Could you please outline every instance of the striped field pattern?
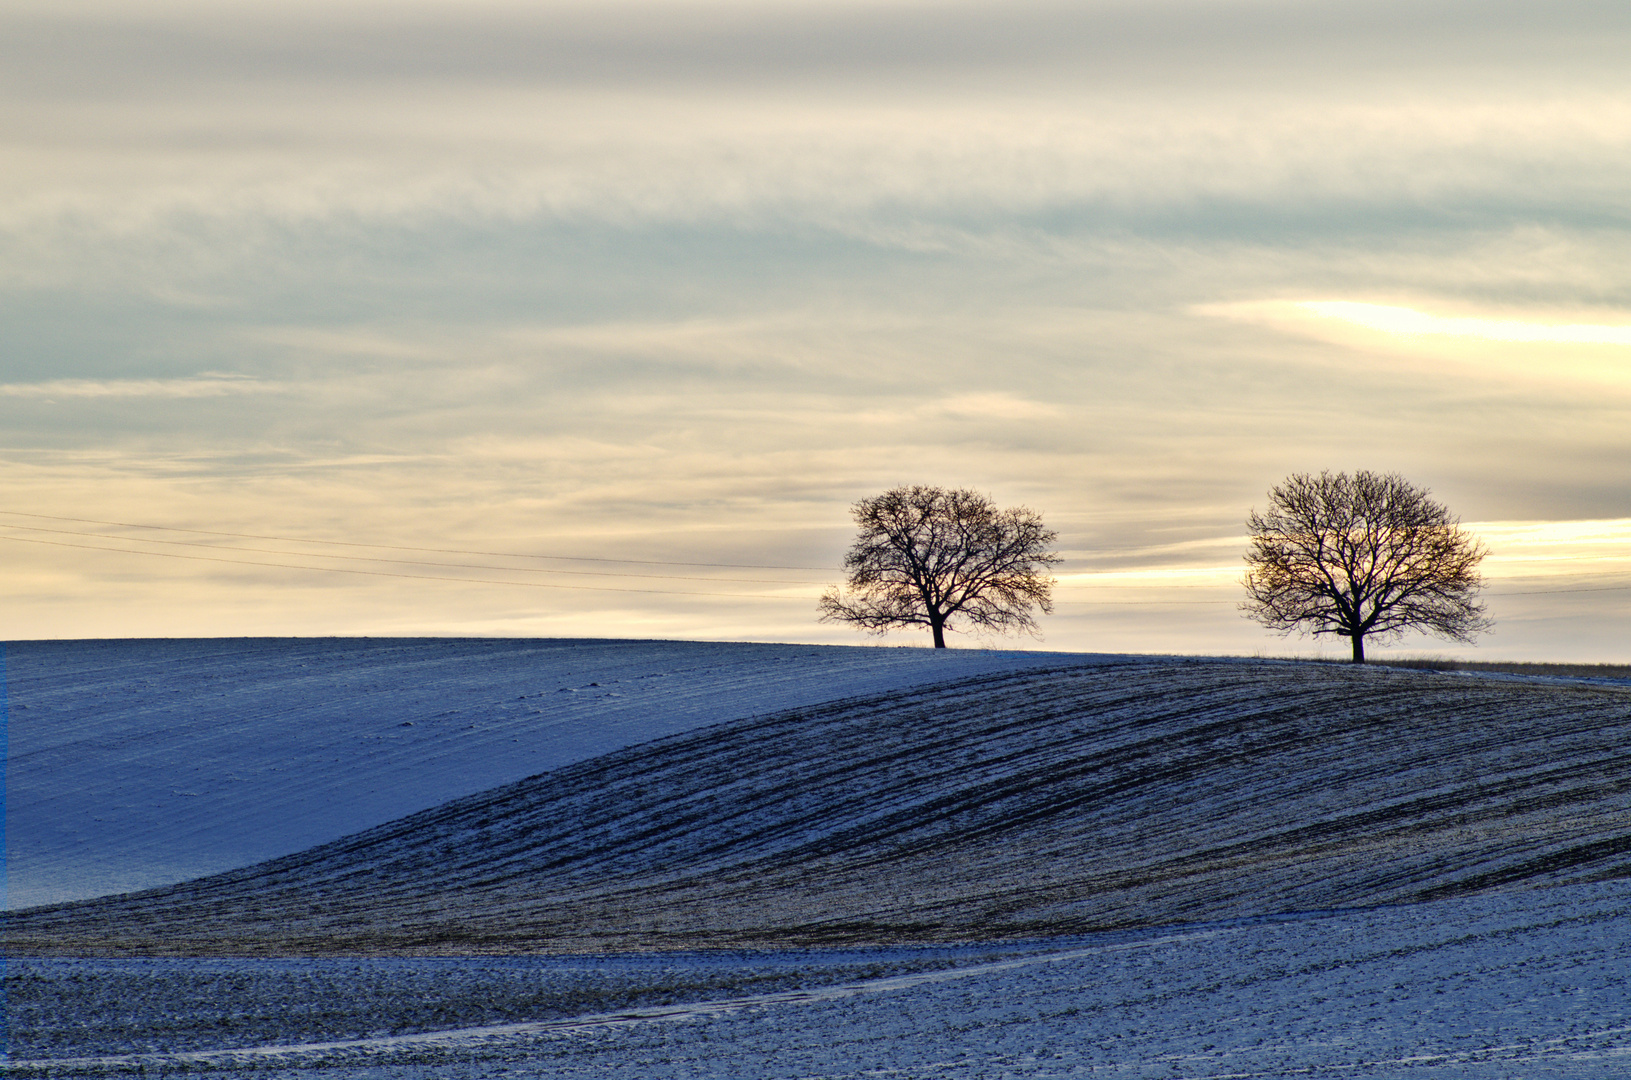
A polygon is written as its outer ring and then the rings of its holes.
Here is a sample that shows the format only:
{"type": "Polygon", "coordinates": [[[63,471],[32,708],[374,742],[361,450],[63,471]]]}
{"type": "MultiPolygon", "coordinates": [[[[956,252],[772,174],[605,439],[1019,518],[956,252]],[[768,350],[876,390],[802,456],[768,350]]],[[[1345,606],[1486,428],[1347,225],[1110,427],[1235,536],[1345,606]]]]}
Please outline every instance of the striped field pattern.
{"type": "Polygon", "coordinates": [[[459,954],[987,941],[1380,905],[1631,875],[1631,687],[1284,662],[1127,658],[978,676],[707,726],[566,765],[281,858],[168,887],[12,913],[6,932],[12,955],[459,954]]]}

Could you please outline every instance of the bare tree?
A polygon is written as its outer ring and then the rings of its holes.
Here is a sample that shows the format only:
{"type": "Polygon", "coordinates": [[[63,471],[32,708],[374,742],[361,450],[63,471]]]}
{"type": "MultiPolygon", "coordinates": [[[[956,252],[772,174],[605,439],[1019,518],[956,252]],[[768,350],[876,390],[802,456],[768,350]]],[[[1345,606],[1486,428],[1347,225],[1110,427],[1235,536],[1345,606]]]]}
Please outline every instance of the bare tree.
{"type": "Polygon", "coordinates": [[[1045,569],[1061,558],[1047,550],[1058,535],[1044,527],[1040,515],[1022,507],[1000,511],[990,499],[973,491],[916,486],[897,488],[855,504],[853,512],[860,534],[845,558],[848,594],[832,589],[820,599],[821,621],[840,621],[880,634],[897,627],[928,626],[936,648],[946,648],[944,632],[954,619],[985,630],[1037,632],[1032,607],[1051,613],[1052,578],[1045,569]]]}
{"type": "Polygon", "coordinates": [[[1414,629],[1465,642],[1491,625],[1475,595],[1483,583],[1476,569],[1487,552],[1426,489],[1415,487],[1398,475],[1358,471],[1353,476],[1325,471],[1318,475],[1295,474],[1269,492],[1269,509],[1261,514],[1253,510],[1246,521],[1252,537],[1245,580],[1248,599],[1241,608],[1264,626],[1290,634],[1293,630],[1351,638],[1353,663],[1364,663],[1364,638],[1388,639],[1414,629]]]}

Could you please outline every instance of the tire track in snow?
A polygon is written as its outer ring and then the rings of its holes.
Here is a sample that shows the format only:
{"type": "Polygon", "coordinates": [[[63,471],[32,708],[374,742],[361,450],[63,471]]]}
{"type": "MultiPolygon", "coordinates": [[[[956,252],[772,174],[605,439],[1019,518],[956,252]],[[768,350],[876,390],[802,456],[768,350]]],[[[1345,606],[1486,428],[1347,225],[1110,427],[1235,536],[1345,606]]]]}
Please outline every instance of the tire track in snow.
{"type": "Polygon", "coordinates": [[[999,974],[1039,965],[1066,962],[1109,953],[1153,948],[1245,931],[1247,926],[1192,930],[1146,940],[1053,951],[947,969],[792,990],[669,1005],[632,1007],[615,1011],[541,1021],[516,1022],[376,1037],[190,1051],[124,1054],[90,1057],[0,1061],[0,1072],[111,1071],[140,1070],[150,1067],[198,1065],[242,1066],[273,1059],[306,1059],[301,1063],[311,1068],[326,1059],[385,1054],[416,1049],[458,1050],[527,1037],[573,1034],[592,1030],[661,1021],[687,1021],[721,1016],[756,1008],[823,1003],[872,994],[880,994],[999,974]]]}
{"type": "MultiPolygon", "coordinates": [[[[829,1038],[843,1043],[825,1064],[778,1075],[850,1077],[872,1075],[928,1076],[1160,1074],[1206,1080],[1379,1073],[1411,1068],[1435,1075],[1468,1066],[1503,1069],[1574,1062],[1609,1063],[1631,1057],[1625,1002],[1611,996],[1625,946],[1612,927],[1624,922],[1626,893],[1543,890],[1495,900],[1458,901],[1436,918],[1402,908],[1354,912],[1318,912],[1231,925],[1196,926],[1133,940],[1078,944],[939,970],[842,981],[795,990],[610,1010],[533,1022],[503,1022],[392,1035],[172,1051],[13,1060],[0,1072],[42,1076],[209,1070],[324,1069],[355,1077],[390,1068],[394,1075],[432,1076],[487,1060],[543,1075],[644,1075],[639,1064],[653,1048],[686,1048],[671,1072],[690,1076],[682,1062],[702,1054],[726,1075],[753,1075],[741,1053],[829,1038]],[[1355,1027],[1370,1028],[1378,1022],[1376,990],[1413,984],[1400,1008],[1442,1010],[1446,999],[1477,985],[1533,999],[1559,980],[1592,987],[1593,1002],[1492,1015],[1495,1027],[1419,1024],[1407,1038],[1354,1039],[1355,1027]],[[1053,1063],[1012,1059],[1012,1050],[1056,1040],[1065,1029],[1095,1050],[1053,1063]],[[1212,1045],[1221,1032],[1236,1030],[1236,1010],[1248,999],[1267,1039],[1247,1034],[1212,1045]],[[1120,1046],[1128,1023],[1168,1028],[1165,1036],[1120,1046]],[[1337,997],[1326,1023],[1307,1023],[1309,1001],[1337,997]],[[1547,960],[1543,971],[1520,976],[1510,969],[1517,958],[1547,960]],[[638,1030],[660,1022],[704,1025],[659,1036],[638,1030]],[[1595,964],[1573,965],[1569,957],[1605,949],[1613,956],[1595,964]],[[947,1029],[946,1012],[963,1010],[970,1022],[947,1029]],[[970,1003],[993,1001],[982,1024],[970,1003]],[[1017,1037],[1003,1030],[1015,1020],[1028,1027],[1017,1037]],[[1038,1016],[1041,1002],[1052,1004],[1051,1019],[1038,1016]]],[[[1476,1006],[1462,1000],[1449,1013],[1461,1018],[1476,1006]]]]}

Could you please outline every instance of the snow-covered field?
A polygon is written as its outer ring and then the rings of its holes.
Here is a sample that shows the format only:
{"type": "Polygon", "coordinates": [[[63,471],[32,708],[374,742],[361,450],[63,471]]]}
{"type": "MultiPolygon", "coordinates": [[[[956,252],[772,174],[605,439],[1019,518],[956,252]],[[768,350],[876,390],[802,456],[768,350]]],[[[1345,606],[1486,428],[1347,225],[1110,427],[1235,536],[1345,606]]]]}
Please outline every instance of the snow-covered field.
{"type": "Polygon", "coordinates": [[[1008,939],[1418,901],[1503,888],[1631,876],[1631,687],[1550,685],[1339,665],[1123,657],[1000,672],[728,721],[629,747],[467,796],[280,859],[142,893],[12,913],[6,939],[14,955],[379,953],[418,954],[886,944],[1008,939]]]}
{"type": "Polygon", "coordinates": [[[365,1077],[1617,1077],[1631,1074],[1631,687],[1262,661],[634,642],[206,641],[29,643],[7,647],[11,756],[8,763],[7,1073],[72,1076],[112,1073],[365,1077]],[[158,889],[19,911],[20,906],[132,884],[158,889]]]}
{"type": "Polygon", "coordinates": [[[161,885],[288,854],[468,794],[636,743],[702,725],[854,695],[883,693],[930,682],[1059,662],[1057,653],[598,640],[217,639],[13,642],[3,647],[9,710],[6,829],[8,907],[18,908],[161,885]]]}
{"type": "Polygon", "coordinates": [[[13,1075],[84,1076],[121,1073],[332,1077],[336,1080],[391,1077],[722,1078],[1253,1077],[1619,1077],[1631,1074],[1631,882],[1613,882],[1497,893],[1412,906],[1120,933],[997,947],[625,956],[404,960],[253,961],[23,960],[9,970],[13,1075]]]}

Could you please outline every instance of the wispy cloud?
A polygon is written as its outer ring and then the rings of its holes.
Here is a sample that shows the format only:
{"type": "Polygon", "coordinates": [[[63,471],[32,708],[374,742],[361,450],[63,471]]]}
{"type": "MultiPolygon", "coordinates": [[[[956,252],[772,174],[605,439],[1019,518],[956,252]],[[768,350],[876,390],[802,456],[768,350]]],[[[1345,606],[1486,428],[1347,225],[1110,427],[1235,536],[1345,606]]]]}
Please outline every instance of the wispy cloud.
{"type": "Polygon", "coordinates": [[[1599,576],[1631,577],[1631,519],[1606,520],[1498,522],[1467,523],[1466,528],[1480,538],[1492,550],[1483,570],[1490,579],[1515,578],[1559,578],[1586,585],[1599,576]]]}
{"type": "Polygon", "coordinates": [[[240,376],[206,374],[201,376],[171,379],[64,379],[17,383],[0,383],[0,397],[39,399],[110,398],[205,398],[281,390],[281,384],[240,376]]]}
{"type": "Polygon", "coordinates": [[[1528,387],[1543,398],[1569,393],[1577,397],[1587,386],[1621,400],[1631,389],[1631,372],[1625,349],[1631,346],[1631,316],[1615,311],[1591,320],[1534,311],[1529,305],[1514,305],[1518,311],[1470,311],[1463,305],[1425,303],[1418,306],[1345,300],[1292,300],[1286,299],[1196,305],[1192,310],[1198,314],[1267,327],[1290,336],[1340,346],[1340,351],[1323,353],[1326,362],[1345,364],[1362,355],[1370,370],[1390,369],[1464,384],[1471,377],[1488,390],[1494,383],[1528,387]]]}
{"type": "Polygon", "coordinates": [[[955,395],[936,403],[931,409],[959,418],[987,420],[1020,421],[1057,418],[1065,413],[1058,405],[1026,399],[1003,391],[955,395]]]}
{"type": "Polygon", "coordinates": [[[1344,301],[1302,301],[1294,303],[1296,307],[1325,318],[1336,319],[1389,334],[1467,337],[1506,342],[1532,343],[1631,345],[1631,324],[1558,323],[1503,318],[1442,316],[1406,307],[1344,301]]]}
{"type": "Polygon", "coordinates": [[[1592,322],[1491,313],[1469,314],[1447,314],[1403,305],[1344,300],[1264,300],[1197,305],[1194,310],[1200,314],[1275,325],[1308,327],[1320,322],[1343,324],[1393,336],[1471,338],[1497,342],[1575,345],[1631,345],[1631,314],[1622,322],[1592,322]]]}

